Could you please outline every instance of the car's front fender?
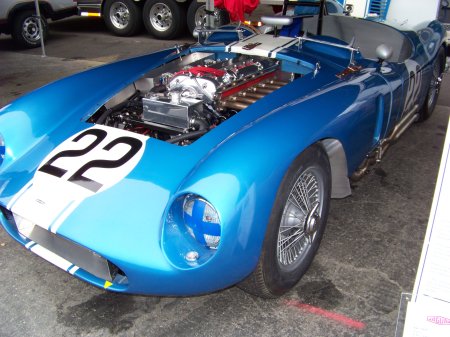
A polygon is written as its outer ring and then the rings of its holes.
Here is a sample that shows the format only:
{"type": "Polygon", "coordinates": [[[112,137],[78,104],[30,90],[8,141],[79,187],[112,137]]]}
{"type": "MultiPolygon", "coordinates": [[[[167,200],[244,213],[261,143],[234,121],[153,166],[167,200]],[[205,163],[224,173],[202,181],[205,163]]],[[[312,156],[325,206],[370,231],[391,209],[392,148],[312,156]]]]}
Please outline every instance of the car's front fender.
{"type": "MultiPolygon", "coordinates": [[[[184,182],[175,196],[190,194],[196,194],[206,199],[218,210],[222,223],[221,245],[214,257],[214,263],[223,266],[224,270],[229,270],[236,282],[240,281],[254,269],[258,261],[267,226],[274,202],[283,177],[294,160],[309,146],[327,138],[336,138],[346,143],[351,136],[349,133],[350,119],[356,119],[351,108],[361,92],[361,86],[350,85],[292,102],[276,109],[234,133],[207,155],[184,182]],[[337,104],[330,96],[337,96],[341,98],[337,104]]],[[[240,113],[252,113],[244,111],[240,113]]]]}

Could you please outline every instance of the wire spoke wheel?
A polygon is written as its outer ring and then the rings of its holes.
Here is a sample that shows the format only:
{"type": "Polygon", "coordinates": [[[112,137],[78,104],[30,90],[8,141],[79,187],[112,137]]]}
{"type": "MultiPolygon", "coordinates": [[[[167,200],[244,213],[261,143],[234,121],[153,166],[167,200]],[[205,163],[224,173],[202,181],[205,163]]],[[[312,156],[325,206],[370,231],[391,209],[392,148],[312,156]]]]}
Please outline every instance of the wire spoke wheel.
{"type": "Polygon", "coordinates": [[[324,195],[323,190],[323,183],[319,175],[314,168],[309,168],[300,175],[291,190],[288,197],[282,216],[278,233],[277,248],[277,255],[278,263],[283,267],[289,267],[295,265],[310,248],[316,236],[318,225],[320,221],[320,213],[323,202],[324,195]]]}
{"type": "Polygon", "coordinates": [[[422,122],[428,119],[432,114],[437,104],[438,98],[440,91],[445,62],[445,50],[441,46],[435,57],[434,61],[432,65],[431,73],[431,77],[429,81],[428,89],[426,94],[426,98],[419,111],[419,115],[418,122],[422,122]]]}
{"type": "Polygon", "coordinates": [[[255,270],[244,280],[238,286],[252,294],[266,298],[273,298],[281,295],[292,289],[307,271],[319,247],[326,225],[330,203],[331,191],[331,168],[327,153],[321,144],[314,144],[306,149],[295,158],[286,172],[279,186],[268,224],[261,254],[255,270]]]}
{"type": "Polygon", "coordinates": [[[427,100],[428,108],[428,109],[432,109],[438,97],[441,85],[442,79],[441,74],[441,70],[440,68],[441,66],[439,62],[435,62],[433,66],[433,71],[429,88],[428,101],[427,100]]]}

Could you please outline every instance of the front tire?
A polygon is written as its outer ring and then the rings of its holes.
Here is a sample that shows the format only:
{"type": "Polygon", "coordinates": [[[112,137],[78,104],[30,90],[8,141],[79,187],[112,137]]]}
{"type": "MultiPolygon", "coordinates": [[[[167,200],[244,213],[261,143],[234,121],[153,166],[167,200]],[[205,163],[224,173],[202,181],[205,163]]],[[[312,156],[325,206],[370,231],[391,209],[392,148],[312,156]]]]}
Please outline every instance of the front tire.
{"type": "Polygon", "coordinates": [[[107,0],[103,9],[103,15],[105,23],[109,30],[119,36],[131,36],[139,32],[142,26],[142,17],[141,8],[131,0],[107,0]]]}
{"type": "Polygon", "coordinates": [[[308,269],[319,247],[325,228],[329,210],[331,187],[331,171],[328,156],[320,145],[313,145],[302,153],[293,163],[285,175],[277,193],[276,200],[272,210],[262,250],[258,264],[252,274],[239,284],[242,289],[252,294],[265,298],[273,298],[283,294],[295,286],[308,269]]]}
{"type": "MultiPolygon", "coordinates": [[[[12,24],[12,29],[11,34],[13,39],[18,46],[22,48],[35,48],[41,46],[41,33],[39,29],[39,20],[34,11],[30,10],[26,10],[19,13],[14,17],[12,24]]],[[[41,23],[43,31],[43,38],[45,42],[48,34],[48,29],[46,19],[41,14],[41,23]]]]}
{"type": "Polygon", "coordinates": [[[432,74],[427,94],[424,102],[419,112],[419,117],[418,122],[422,122],[428,119],[432,114],[436,106],[440,90],[445,64],[445,57],[446,59],[445,51],[443,47],[441,47],[435,60],[433,64],[432,74]]]}
{"type": "Polygon", "coordinates": [[[147,0],[144,6],[143,15],[144,24],[148,32],[155,37],[159,39],[172,39],[178,36],[186,26],[186,13],[184,5],[178,3],[174,0],[147,0]]]}

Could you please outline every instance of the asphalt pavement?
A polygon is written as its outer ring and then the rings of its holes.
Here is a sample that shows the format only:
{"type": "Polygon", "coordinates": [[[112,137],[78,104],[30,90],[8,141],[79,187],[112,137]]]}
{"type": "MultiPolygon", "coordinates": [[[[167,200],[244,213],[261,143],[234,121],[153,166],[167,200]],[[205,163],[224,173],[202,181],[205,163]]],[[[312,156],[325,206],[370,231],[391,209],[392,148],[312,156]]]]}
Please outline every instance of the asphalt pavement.
{"type": "MultiPolygon", "coordinates": [[[[394,336],[401,294],[412,290],[431,205],[440,158],[450,112],[449,95],[449,75],[446,75],[439,103],[432,117],[424,123],[413,125],[388,152],[380,164],[373,167],[368,175],[353,185],[352,197],[332,201],[328,224],[319,252],[307,274],[293,290],[276,300],[265,300],[249,295],[235,287],[208,295],[182,298],[122,295],[106,292],[76,279],[19,246],[0,228],[0,336],[263,336],[394,336]]],[[[40,57],[40,49],[23,51],[15,50],[8,36],[0,36],[0,106],[4,105],[17,97],[49,82],[76,72],[111,61],[141,54],[180,43],[194,41],[188,35],[176,41],[156,41],[144,33],[132,38],[122,38],[109,35],[101,21],[82,18],[74,18],[51,25],[52,33],[47,45],[47,58],[40,57]]]]}

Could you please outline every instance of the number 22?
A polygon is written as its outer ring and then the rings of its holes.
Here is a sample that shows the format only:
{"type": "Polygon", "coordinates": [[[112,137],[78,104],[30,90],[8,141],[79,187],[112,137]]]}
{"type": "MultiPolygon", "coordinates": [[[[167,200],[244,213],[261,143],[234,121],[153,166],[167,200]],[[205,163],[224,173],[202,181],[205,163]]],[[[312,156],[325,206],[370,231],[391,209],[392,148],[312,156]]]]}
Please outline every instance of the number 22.
{"type": "MultiPolygon", "coordinates": [[[[130,146],[130,149],[121,158],[114,160],[93,160],[85,164],[76,171],[73,175],[68,178],[69,181],[90,190],[95,193],[104,185],[83,175],[91,168],[99,168],[110,169],[122,166],[138,153],[142,146],[143,145],[141,141],[135,138],[123,136],[113,140],[103,147],[103,150],[109,151],[117,145],[120,144],[125,144],[130,146]]],[[[61,151],[48,160],[39,170],[39,171],[61,178],[67,171],[67,170],[54,166],[53,164],[57,159],[65,157],[79,157],[84,155],[96,148],[107,136],[107,131],[100,129],[90,129],[83,132],[73,139],[72,142],[77,142],[89,135],[95,136],[95,139],[83,149],[61,151]]]]}

